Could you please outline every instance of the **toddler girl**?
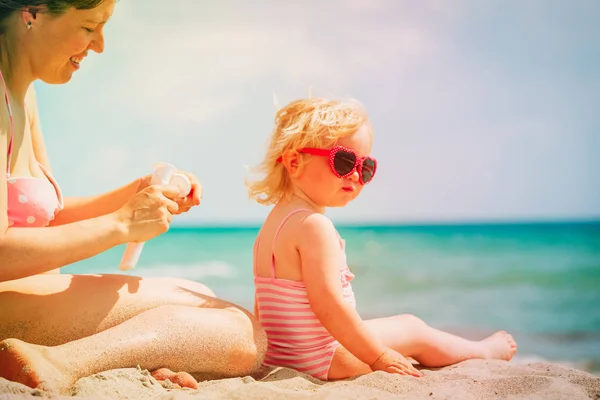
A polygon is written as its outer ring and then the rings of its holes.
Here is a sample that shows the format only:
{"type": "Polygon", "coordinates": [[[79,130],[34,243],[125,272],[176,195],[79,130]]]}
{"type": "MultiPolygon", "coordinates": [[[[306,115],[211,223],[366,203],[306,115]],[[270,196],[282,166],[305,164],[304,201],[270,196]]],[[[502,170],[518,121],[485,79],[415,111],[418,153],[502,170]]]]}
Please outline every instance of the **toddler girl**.
{"type": "Polygon", "coordinates": [[[508,333],[500,331],[480,341],[472,341],[432,328],[414,315],[402,315],[363,321],[357,312],[351,282],[355,278],[346,263],[345,244],[332,223],[324,214],[326,207],[343,207],[350,203],[377,174],[377,162],[370,154],[374,132],[365,110],[357,102],[312,98],[295,101],[278,111],[266,156],[258,169],[265,175],[260,180],[247,182],[250,196],[261,204],[274,206],[258,234],[254,248],[255,314],[268,334],[268,347],[264,365],[289,367],[323,380],[342,379],[378,370],[419,377],[423,375],[404,357],[409,357],[426,367],[442,367],[472,358],[510,360],[516,351],[516,343],[508,333]]]}

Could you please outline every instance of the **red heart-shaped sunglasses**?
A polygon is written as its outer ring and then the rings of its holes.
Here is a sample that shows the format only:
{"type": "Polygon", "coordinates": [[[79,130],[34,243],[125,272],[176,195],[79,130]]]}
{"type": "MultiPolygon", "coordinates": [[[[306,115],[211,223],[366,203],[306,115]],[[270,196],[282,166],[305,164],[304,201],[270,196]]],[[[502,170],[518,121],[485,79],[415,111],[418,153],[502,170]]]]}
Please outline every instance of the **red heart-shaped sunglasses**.
{"type": "MultiPolygon", "coordinates": [[[[327,156],[329,159],[329,164],[332,171],[337,177],[342,178],[350,176],[354,171],[358,171],[360,183],[364,185],[370,182],[373,178],[376,172],[377,166],[377,161],[373,158],[369,156],[359,158],[357,154],[354,150],[341,146],[336,146],[330,149],[306,148],[300,148],[297,152],[319,156],[327,156]]],[[[282,159],[280,156],[277,161],[281,163],[282,159]]]]}

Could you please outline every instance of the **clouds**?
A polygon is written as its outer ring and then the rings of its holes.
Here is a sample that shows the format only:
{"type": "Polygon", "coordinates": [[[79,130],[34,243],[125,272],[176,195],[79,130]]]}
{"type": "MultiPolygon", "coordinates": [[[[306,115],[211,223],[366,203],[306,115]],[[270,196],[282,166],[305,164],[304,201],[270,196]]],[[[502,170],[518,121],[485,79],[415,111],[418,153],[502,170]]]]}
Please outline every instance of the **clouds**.
{"type": "Polygon", "coordinates": [[[598,104],[600,81],[591,71],[600,69],[600,59],[592,57],[600,29],[590,22],[599,8],[540,2],[512,3],[499,8],[488,2],[338,0],[329,2],[205,2],[181,0],[166,7],[159,0],[147,0],[142,8],[137,2],[119,2],[106,30],[106,53],[89,57],[70,84],[57,87],[38,84],[38,98],[51,159],[66,193],[88,194],[111,189],[149,171],[152,162],[166,160],[198,173],[206,189],[204,208],[187,217],[190,221],[259,220],[268,210],[246,201],[243,166],[260,161],[275,111],[271,94],[275,93],[282,104],[307,94],[310,86],[314,95],[357,98],[369,109],[377,132],[374,150],[382,166],[377,178],[352,206],[331,213],[342,220],[433,219],[600,215],[600,193],[597,185],[583,186],[583,182],[600,182],[600,167],[596,154],[599,123],[592,104],[598,104]]]}
{"type": "MultiPolygon", "coordinates": [[[[150,4],[142,10],[131,2],[120,3],[107,30],[107,53],[97,60],[98,68],[86,75],[88,87],[103,67],[120,83],[101,87],[113,103],[146,118],[154,118],[160,123],[168,115],[174,124],[202,123],[235,109],[245,102],[249,88],[261,88],[267,94],[274,90],[283,91],[286,98],[298,95],[298,88],[303,87],[302,96],[310,85],[318,86],[320,92],[333,93],[346,92],[349,84],[361,76],[381,69],[392,58],[402,54],[414,61],[423,45],[421,33],[409,24],[381,26],[375,21],[362,21],[358,12],[365,2],[355,2],[354,7],[334,6],[305,7],[271,3],[259,13],[241,2],[228,10],[222,6],[210,9],[201,3],[183,1],[176,6],[165,8],[155,1],[156,8],[150,4]],[[335,17],[324,26],[324,15],[335,17]]],[[[378,9],[386,2],[380,2],[378,9]]]]}

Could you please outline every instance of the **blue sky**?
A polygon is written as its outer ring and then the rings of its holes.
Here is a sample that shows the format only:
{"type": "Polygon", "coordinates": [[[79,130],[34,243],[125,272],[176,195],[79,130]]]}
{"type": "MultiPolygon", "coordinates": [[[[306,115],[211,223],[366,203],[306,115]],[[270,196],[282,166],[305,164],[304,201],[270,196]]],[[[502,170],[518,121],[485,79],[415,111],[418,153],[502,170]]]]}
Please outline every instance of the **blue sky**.
{"type": "Polygon", "coordinates": [[[270,209],[248,201],[244,183],[245,167],[260,161],[274,118],[273,92],[281,104],[308,95],[310,87],[314,96],[355,97],[368,108],[376,131],[373,153],[381,165],[376,178],[350,206],[327,212],[338,222],[409,222],[599,218],[600,214],[600,28],[600,4],[594,0],[560,1],[331,0],[326,2],[236,1],[215,2],[188,0],[172,2],[120,0],[106,29],[106,51],[100,55],[91,53],[69,84],[56,86],[36,82],[43,128],[53,169],[66,195],[88,195],[108,191],[150,171],[153,161],[167,161],[197,174],[206,188],[202,206],[175,220],[179,223],[259,223],[270,209]]]}

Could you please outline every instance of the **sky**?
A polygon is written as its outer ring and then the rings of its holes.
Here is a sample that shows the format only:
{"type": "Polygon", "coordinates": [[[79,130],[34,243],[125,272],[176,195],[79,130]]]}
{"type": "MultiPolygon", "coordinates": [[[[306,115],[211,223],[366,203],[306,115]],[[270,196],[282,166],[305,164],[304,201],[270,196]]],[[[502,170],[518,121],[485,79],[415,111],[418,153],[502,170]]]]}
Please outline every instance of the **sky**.
{"type": "Polygon", "coordinates": [[[280,105],[307,95],[357,99],[367,108],[376,131],[372,154],[380,162],[377,176],[351,205],[326,212],[338,223],[405,223],[600,219],[600,15],[599,1],[517,0],[499,1],[477,0],[343,0],[288,2],[278,1],[120,0],[105,30],[105,53],[91,53],[67,85],[36,84],[41,120],[52,168],[66,196],[94,195],[114,189],[152,171],[153,162],[166,161],[196,174],[204,186],[203,205],[175,219],[175,224],[259,224],[271,209],[249,200],[244,183],[248,166],[256,165],[264,154],[276,110],[274,95],[280,105]]]}

